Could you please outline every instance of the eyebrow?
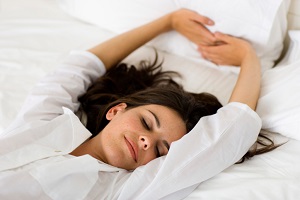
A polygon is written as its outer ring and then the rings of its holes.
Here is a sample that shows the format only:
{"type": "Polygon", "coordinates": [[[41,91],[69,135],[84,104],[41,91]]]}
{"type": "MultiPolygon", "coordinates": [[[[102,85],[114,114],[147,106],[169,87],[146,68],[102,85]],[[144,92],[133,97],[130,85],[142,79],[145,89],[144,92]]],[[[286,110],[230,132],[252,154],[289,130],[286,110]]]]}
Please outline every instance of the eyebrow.
{"type": "Polygon", "coordinates": [[[156,114],[149,110],[148,111],[154,116],[157,127],[160,128],[160,122],[156,114]]]}
{"type": "MultiPolygon", "coordinates": [[[[148,111],[154,116],[157,127],[160,128],[160,122],[156,114],[149,110],[148,111]]],[[[170,146],[166,140],[164,140],[162,141],[165,146],[169,151],[170,147],[170,146]]]]}

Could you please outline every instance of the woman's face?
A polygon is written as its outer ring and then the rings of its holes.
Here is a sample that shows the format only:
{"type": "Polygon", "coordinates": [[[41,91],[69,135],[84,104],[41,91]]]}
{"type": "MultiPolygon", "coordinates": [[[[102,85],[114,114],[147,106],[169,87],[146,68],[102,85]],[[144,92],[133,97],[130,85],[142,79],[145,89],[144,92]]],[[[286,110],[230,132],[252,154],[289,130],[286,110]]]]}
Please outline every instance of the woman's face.
{"type": "Polygon", "coordinates": [[[97,136],[93,138],[94,150],[94,155],[93,156],[111,165],[128,170],[132,170],[142,165],[146,164],[150,161],[156,158],[167,154],[171,143],[181,138],[186,132],[185,124],[179,115],[173,110],[163,106],[157,105],[147,105],[129,109],[125,109],[127,105],[124,102],[108,110],[106,117],[110,122],[97,136]]]}

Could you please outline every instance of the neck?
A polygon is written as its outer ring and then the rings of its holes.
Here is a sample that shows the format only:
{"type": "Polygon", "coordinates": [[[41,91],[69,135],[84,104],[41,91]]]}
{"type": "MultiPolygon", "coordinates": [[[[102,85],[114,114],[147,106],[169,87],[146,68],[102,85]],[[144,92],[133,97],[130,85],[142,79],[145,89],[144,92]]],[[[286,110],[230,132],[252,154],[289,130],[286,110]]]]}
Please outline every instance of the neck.
{"type": "Polygon", "coordinates": [[[99,147],[99,143],[96,138],[97,138],[97,136],[90,139],[89,139],[80,145],[70,153],[70,155],[77,156],[87,155],[87,154],[93,157],[98,160],[105,162],[105,161],[102,157],[100,152],[102,151],[97,147],[99,147]]]}
{"type": "Polygon", "coordinates": [[[90,150],[89,146],[90,146],[89,144],[91,140],[90,139],[86,141],[73,150],[70,154],[71,155],[76,156],[80,156],[88,154],[92,155],[89,153],[91,153],[90,150]]]}

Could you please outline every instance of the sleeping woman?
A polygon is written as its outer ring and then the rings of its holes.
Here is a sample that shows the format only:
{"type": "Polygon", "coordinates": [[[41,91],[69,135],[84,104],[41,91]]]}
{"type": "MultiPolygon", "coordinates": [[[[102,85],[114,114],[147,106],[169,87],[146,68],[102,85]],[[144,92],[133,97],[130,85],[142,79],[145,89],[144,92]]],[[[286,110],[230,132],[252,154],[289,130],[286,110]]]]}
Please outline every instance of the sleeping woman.
{"type": "Polygon", "coordinates": [[[14,122],[1,134],[0,147],[0,199],[157,199],[181,199],[187,196],[202,182],[210,178],[235,163],[254,154],[271,150],[274,146],[267,144],[258,152],[255,144],[258,140],[261,125],[261,121],[255,111],[260,89],[260,63],[249,42],[220,33],[212,34],[203,26],[214,24],[211,20],[192,11],[182,9],[161,17],[156,20],[110,39],[86,51],[73,51],[56,71],[40,81],[32,91],[14,122]],[[172,78],[177,73],[161,71],[161,64],[156,60],[152,63],[142,61],[139,69],[119,63],[128,55],[158,35],[171,30],[176,30],[199,45],[199,50],[204,57],[218,64],[236,65],[241,67],[240,74],[227,105],[222,106],[214,95],[205,93],[195,94],[184,91],[172,78]]]}

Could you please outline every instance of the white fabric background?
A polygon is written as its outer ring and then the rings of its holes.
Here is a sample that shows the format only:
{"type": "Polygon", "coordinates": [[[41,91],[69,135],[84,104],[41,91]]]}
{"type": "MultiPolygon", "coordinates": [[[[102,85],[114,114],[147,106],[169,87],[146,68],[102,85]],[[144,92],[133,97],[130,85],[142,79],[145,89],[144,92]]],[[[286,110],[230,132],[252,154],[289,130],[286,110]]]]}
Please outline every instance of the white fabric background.
{"type": "MultiPolygon", "coordinates": [[[[36,82],[47,73],[54,70],[57,65],[71,49],[82,49],[95,44],[114,35],[100,28],[78,21],[61,11],[55,1],[45,0],[0,0],[0,132],[11,122],[20,108],[27,94],[36,82]]],[[[288,143],[269,153],[258,156],[240,165],[234,165],[213,178],[201,184],[187,199],[240,199],[251,200],[255,199],[294,200],[299,199],[300,177],[300,142],[290,138],[288,143]]],[[[161,53],[161,58],[165,58],[165,69],[175,69],[182,73],[184,78],[182,81],[186,89],[200,92],[205,91],[211,92],[217,95],[223,103],[228,99],[236,78],[236,73],[228,71],[224,68],[218,68],[205,61],[204,62],[188,61],[182,57],[171,54],[161,53]]],[[[147,59],[154,55],[153,49],[142,48],[126,60],[134,63],[143,58],[147,59]]],[[[299,4],[299,0],[292,0],[292,7],[290,11],[289,19],[296,19],[299,14],[299,4]]],[[[286,141],[288,138],[273,134],[276,141],[286,141]]],[[[299,21],[293,21],[293,27],[299,27],[299,21]]],[[[290,75],[290,71],[286,70],[286,74],[290,75]]]]}

